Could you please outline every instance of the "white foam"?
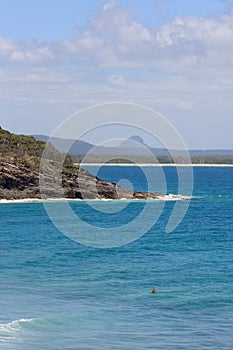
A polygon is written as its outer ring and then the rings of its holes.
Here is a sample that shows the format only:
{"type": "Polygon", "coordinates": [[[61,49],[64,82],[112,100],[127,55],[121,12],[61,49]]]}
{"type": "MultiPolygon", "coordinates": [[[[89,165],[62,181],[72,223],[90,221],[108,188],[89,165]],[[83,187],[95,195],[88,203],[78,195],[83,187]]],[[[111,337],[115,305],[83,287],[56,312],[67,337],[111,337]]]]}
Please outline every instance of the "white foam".
{"type": "Polygon", "coordinates": [[[40,202],[43,200],[37,199],[26,198],[24,199],[13,199],[15,200],[2,199],[0,200],[0,204],[18,203],[27,203],[40,202]]]}
{"type": "Polygon", "coordinates": [[[80,199],[73,199],[61,198],[57,198],[39,199],[30,198],[27,198],[23,199],[16,199],[12,200],[2,199],[0,200],[0,204],[9,204],[26,203],[36,203],[53,202],[72,201],[83,201],[80,199]]]}
{"type": "Polygon", "coordinates": [[[2,324],[1,322],[0,327],[0,343],[5,343],[13,340],[17,338],[16,336],[18,332],[22,329],[22,324],[34,321],[37,318],[32,318],[26,319],[22,318],[22,319],[15,320],[8,323],[2,324]]]}
{"type": "Polygon", "coordinates": [[[155,198],[153,198],[149,196],[147,199],[133,198],[132,199],[123,197],[119,199],[102,198],[102,199],[97,198],[93,199],[68,198],[58,198],[38,199],[32,198],[18,199],[10,200],[4,199],[0,199],[0,204],[7,204],[38,203],[68,202],[72,202],[97,201],[130,201],[134,201],[157,200],[170,201],[175,200],[185,200],[193,198],[191,197],[180,195],[168,194],[166,195],[159,195],[155,198]]]}
{"type": "Polygon", "coordinates": [[[0,331],[4,330],[17,329],[17,328],[20,327],[21,322],[22,323],[30,322],[36,320],[36,318],[32,318],[26,319],[22,318],[22,319],[15,320],[8,323],[1,323],[0,326],[0,331]]]}

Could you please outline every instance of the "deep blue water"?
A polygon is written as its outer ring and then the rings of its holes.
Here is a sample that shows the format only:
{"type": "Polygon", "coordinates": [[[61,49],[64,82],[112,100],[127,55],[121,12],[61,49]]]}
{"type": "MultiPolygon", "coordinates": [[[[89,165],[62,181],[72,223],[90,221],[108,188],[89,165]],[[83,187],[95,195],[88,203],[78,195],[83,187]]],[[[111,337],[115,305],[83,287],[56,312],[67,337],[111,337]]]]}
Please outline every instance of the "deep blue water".
{"type": "MultiPolygon", "coordinates": [[[[232,350],[233,315],[233,167],[195,167],[194,172],[194,196],[185,217],[175,231],[169,234],[164,231],[175,202],[166,202],[162,214],[154,227],[138,240],[124,246],[109,249],[99,249],[85,246],[71,240],[54,227],[46,213],[42,203],[0,204],[1,221],[0,248],[0,349],[40,350],[109,350],[113,349],[130,350],[154,349],[173,350],[187,349],[232,350]],[[155,286],[159,291],[155,294],[151,294],[151,290],[155,286]]],[[[102,214],[94,211],[84,202],[71,203],[71,208],[85,220],[107,229],[114,225],[121,231],[121,224],[132,220],[142,210],[144,203],[136,202],[117,213],[102,214]]],[[[106,167],[99,172],[99,176],[116,182],[123,178],[129,178],[137,190],[144,190],[147,184],[139,170],[132,167],[106,167]]],[[[169,167],[164,169],[167,182],[168,192],[176,192],[177,177],[175,168],[169,167]]],[[[99,208],[120,205],[116,202],[98,202],[99,208]]],[[[60,203],[52,203],[59,213],[60,203]]]]}

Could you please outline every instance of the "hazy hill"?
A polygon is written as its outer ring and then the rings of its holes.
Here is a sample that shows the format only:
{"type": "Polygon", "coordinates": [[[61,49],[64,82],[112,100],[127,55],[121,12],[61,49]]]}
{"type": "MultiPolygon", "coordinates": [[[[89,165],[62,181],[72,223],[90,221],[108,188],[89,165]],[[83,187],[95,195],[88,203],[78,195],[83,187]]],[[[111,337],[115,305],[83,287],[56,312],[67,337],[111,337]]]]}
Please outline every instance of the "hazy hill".
{"type": "MultiPolygon", "coordinates": [[[[168,163],[173,162],[168,150],[164,148],[157,148],[149,147],[139,135],[132,135],[129,139],[124,141],[117,147],[108,147],[96,146],[84,141],[55,138],[51,138],[50,140],[54,146],[62,152],[68,148],[68,145],[73,144],[69,151],[70,155],[78,160],[91,151],[91,156],[87,157],[89,162],[94,161],[92,162],[104,161],[105,156],[109,157],[110,156],[119,157],[119,161],[124,162],[124,155],[127,162],[127,156],[132,157],[132,161],[139,162],[153,162],[153,156],[157,157],[160,163],[168,163]],[[152,156],[149,156],[150,152],[152,156]]],[[[189,151],[193,164],[204,163],[214,163],[218,164],[220,163],[233,164],[233,150],[217,150],[191,150],[189,151]]],[[[182,163],[182,158],[184,155],[183,151],[176,150],[174,153],[178,163],[178,161],[182,163]]],[[[36,140],[40,140],[47,141],[50,137],[41,135],[35,135],[36,140]]]]}
{"type": "Polygon", "coordinates": [[[165,149],[155,148],[151,148],[146,145],[140,136],[133,136],[127,140],[123,141],[118,147],[111,147],[97,146],[87,142],[79,140],[64,139],[60,138],[53,137],[49,138],[48,136],[42,135],[32,135],[38,140],[42,140],[46,142],[49,140],[59,151],[63,152],[68,149],[71,156],[81,156],[86,155],[89,151],[94,156],[125,156],[129,155],[134,156],[144,156],[148,154],[145,150],[147,147],[155,156],[169,156],[169,152],[165,149]],[[72,145],[69,150],[69,144],[73,144],[72,145]],[[145,148],[141,147],[142,144],[145,148]]]}
{"type": "MultiPolygon", "coordinates": [[[[87,142],[78,140],[78,141],[53,137],[49,140],[60,152],[64,152],[71,143],[74,143],[69,151],[70,155],[82,155],[86,154],[95,146],[87,142]]],[[[47,142],[49,139],[49,137],[44,135],[33,135],[33,137],[37,140],[41,140],[47,142]]]]}

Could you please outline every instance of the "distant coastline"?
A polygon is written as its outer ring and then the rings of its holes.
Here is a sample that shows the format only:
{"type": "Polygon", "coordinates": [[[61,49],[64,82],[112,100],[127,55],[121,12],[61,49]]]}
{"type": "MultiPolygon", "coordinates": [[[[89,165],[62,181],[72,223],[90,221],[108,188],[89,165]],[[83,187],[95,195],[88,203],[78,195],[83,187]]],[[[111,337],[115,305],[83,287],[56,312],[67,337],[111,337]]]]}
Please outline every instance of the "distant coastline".
{"type": "Polygon", "coordinates": [[[83,163],[79,164],[83,167],[86,166],[142,166],[144,167],[149,166],[162,167],[166,167],[170,166],[174,167],[233,167],[233,164],[219,164],[215,163],[211,164],[208,163],[204,164],[190,164],[162,163],[157,164],[149,163],[105,163],[83,163]]]}

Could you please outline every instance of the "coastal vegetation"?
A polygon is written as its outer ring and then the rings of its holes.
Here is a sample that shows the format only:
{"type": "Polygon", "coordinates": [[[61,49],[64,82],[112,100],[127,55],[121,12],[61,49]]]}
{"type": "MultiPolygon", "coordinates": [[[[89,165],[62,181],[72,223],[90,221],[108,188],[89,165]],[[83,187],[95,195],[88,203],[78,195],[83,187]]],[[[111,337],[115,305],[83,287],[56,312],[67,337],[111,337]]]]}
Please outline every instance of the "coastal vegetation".
{"type": "MultiPolygon", "coordinates": [[[[41,158],[46,146],[46,142],[38,140],[31,136],[22,135],[18,135],[5,130],[0,127],[0,161],[7,161],[11,162],[11,164],[22,167],[23,166],[27,167],[32,170],[39,170],[40,162],[41,158]]],[[[52,152],[51,156],[55,159],[60,160],[61,154],[54,146],[50,145],[50,152],[52,152]]],[[[64,166],[71,166],[73,163],[71,157],[66,154],[64,166]]]]}
{"type": "MultiPolygon", "coordinates": [[[[93,164],[91,163],[100,164],[128,164],[132,163],[139,164],[156,164],[158,163],[162,165],[165,164],[187,164],[187,158],[180,156],[175,158],[175,162],[172,157],[168,156],[156,156],[152,157],[148,156],[131,156],[133,155],[127,156],[128,155],[122,156],[118,156],[116,155],[111,157],[107,156],[90,156],[86,157],[81,155],[77,156],[72,156],[74,163],[78,165],[82,162],[86,164],[93,164]]],[[[192,164],[196,165],[201,164],[199,165],[208,164],[220,164],[233,165],[233,156],[215,156],[191,156],[190,158],[192,164]]]]}
{"type": "MultiPolygon", "coordinates": [[[[46,143],[38,140],[31,136],[17,135],[1,128],[0,129],[0,198],[12,199],[23,198],[40,198],[39,181],[39,175],[41,159],[43,153],[46,147],[46,143]]],[[[68,179],[78,175],[79,167],[74,165],[70,155],[65,155],[62,174],[64,185],[68,188],[68,179]]],[[[47,166],[47,173],[50,172],[52,178],[53,174],[53,171],[56,167],[56,162],[60,162],[63,156],[51,143],[49,149],[51,159],[53,159],[53,163],[51,162],[47,166]]]]}

